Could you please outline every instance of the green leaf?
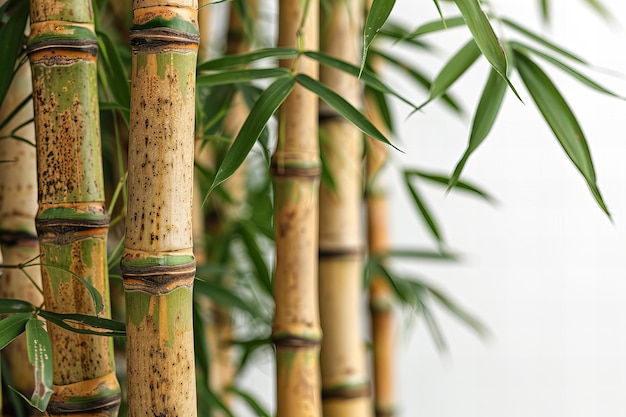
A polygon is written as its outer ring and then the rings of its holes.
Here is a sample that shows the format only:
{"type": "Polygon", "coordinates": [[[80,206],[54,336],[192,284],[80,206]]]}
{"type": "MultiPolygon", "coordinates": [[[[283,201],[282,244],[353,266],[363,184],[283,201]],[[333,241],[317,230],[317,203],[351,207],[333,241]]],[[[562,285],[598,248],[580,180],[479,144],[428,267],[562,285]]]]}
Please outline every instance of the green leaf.
{"type": "Polygon", "coordinates": [[[450,18],[444,20],[440,19],[434,21],[428,22],[420,26],[407,35],[405,36],[408,38],[413,38],[455,27],[464,26],[465,24],[465,20],[461,15],[456,17],[450,18]]]}
{"type": "MultiPolygon", "coordinates": [[[[450,177],[443,175],[417,170],[407,170],[406,172],[411,175],[442,185],[447,186],[449,190],[450,177]]],[[[454,186],[458,190],[467,192],[474,195],[482,198],[487,201],[492,203],[496,200],[486,192],[478,187],[470,183],[461,181],[457,181],[454,186]]]]}
{"type": "Polygon", "coordinates": [[[548,0],[540,0],[541,10],[542,20],[543,18],[544,22],[548,22],[550,19],[549,7],[548,0]]]}
{"type": "Polygon", "coordinates": [[[195,279],[194,284],[195,290],[199,293],[205,295],[217,304],[229,308],[234,308],[247,313],[254,318],[259,317],[263,315],[254,303],[250,303],[249,301],[239,297],[238,293],[218,283],[201,279],[195,279]]]}
{"type": "Polygon", "coordinates": [[[48,334],[44,329],[42,321],[36,318],[31,317],[26,324],[26,342],[28,350],[28,359],[34,370],[34,390],[29,402],[40,411],[45,411],[53,391],[53,363],[51,342],[48,334]]]}
{"type": "Polygon", "coordinates": [[[2,12],[1,16],[9,13],[9,9],[13,9],[8,20],[0,28],[0,39],[3,39],[0,43],[0,53],[3,63],[0,67],[0,104],[3,103],[12,80],[18,59],[21,53],[26,25],[29,15],[29,1],[8,1],[1,10],[2,12]]]}
{"type": "Polygon", "coordinates": [[[530,46],[515,42],[512,43],[513,48],[523,53],[525,52],[529,52],[551,63],[567,73],[585,85],[601,93],[624,100],[626,98],[602,86],[585,75],[568,65],[552,56],[549,55],[530,46]]]}
{"type": "Polygon", "coordinates": [[[367,86],[365,89],[366,104],[366,108],[369,113],[371,105],[378,113],[382,118],[384,125],[388,132],[394,132],[394,126],[393,121],[389,107],[388,101],[386,96],[382,93],[367,86]]]}
{"type": "Polygon", "coordinates": [[[98,38],[100,59],[103,63],[106,75],[106,81],[113,96],[117,104],[121,105],[120,111],[125,120],[127,125],[129,124],[130,110],[130,83],[128,71],[126,66],[122,60],[119,52],[120,48],[129,48],[129,45],[115,45],[106,32],[98,30],[97,32],[98,38]]]}
{"type": "Polygon", "coordinates": [[[227,388],[227,391],[232,392],[236,394],[243,399],[245,403],[247,403],[257,416],[262,417],[271,417],[266,407],[261,406],[257,400],[250,394],[234,387],[227,388]]]}
{"type": "MultiPolygon", "coordinates": [[[[286,78],[280,78],[275,81],[263,92],[251,110],[233,143],[219,167],[217,173],[209,191],[209,193],[232,175],[243,162],[264,129],[266,124],[270,118],[287,97],[294,87],[294,79],[290,77],[286,78]]],[[[206,203],[207,194],[204,200],[206,203]]]]}
{"type": "Polygon", "coordinates": [[[528,90],[541,113],[570,159],[585,179],[596,201],[610,219],[610,214],[596,183],[596,176],[586,139],[578,122],[572,111],[561,94],[546,74],[532,61],[522,53],[516,52],[515,56],[517,68],[528,90]]]}
{"type": "Polygon", "coordinates": [[[419,194],[416,187],[412,183],[412,175],[409,171],[405,171],[404,174],[405,184],[422,218],[425,222],[432,235],[441,246],[444,240],[439,227],[426,204],[419,194]]]}
{"type": "Polygon", "coordinates": [[[276,78],[287,77],[290,75],[290,71],[285,68],[255,68],[251,69],[246,69],[230,70],[213,74],[199,75],[196,81],[199,86],[212,86],[243,83],[250,82],[260,79],[267,78],[276,78]]]}
{"type": "Polygon", "coordinates": [[[364,42],[362,58],[361,70],[364,70],[368,50],[377,35],[387,20],[395,4],[395,0],[373,0],[367,16],[364,28],[363,39],[364,42]]]}
{"type": "Polygon", "coordinates": [[[5,347],[22,333],[28,320],[32,317],[32,313],[17,313],[4,318],[0,322],[0,350],[4,349],[5,347]]]}
{"type": "Polygon", "coordinates": [[[460,10],[475,41],[482,53],[496,71],[507,81],[507,60],[504,50],[478,0],[454,0],[460,10]]]}
{"type": "Polygon", "coordinates": [[[0,314],[21,313],[32,313],[35,311],[35,307],[30,303],[26,301],[18,299],[0,299],[0,314]]]}
{"type": "Polygon", "coordinates": [[[255,225],[248,221],[242,221],[238,230],[243,242],[249,259],[252,263],[254,267],[254,275],[261,288],[265,290],[266,294],[270,295],[273,294],[270,273],[262,252],[256,240],[254,231],[255,225]]]}
{"type": "Polygon", "coordinates": [[[366,69],[361,69],[351,64],[321,52],[313,51],[308,51],[303,54],[317,61],[321,64],[334,68],[361,79],[365,85],[382,93],[393,95],[405,103],[414,108],[416,107],[413,103],[386,85],[377,75],[366,69]]]}
{"type": "Polygon", "coordinates": [[[457,164],[452,175],[449,180],[448,186],[448,190],[458,185],[461,188],[467,188],[458,182],[463,169],[467,161],[473,152],[480,146],[491,130],[501,107],[506,90],[506,84],[500,75],[492,69],[484,89],[473,119],[472,127],[467,147],[463,155],[457,164]]]}
{"type": "Polygon", "coordinates": [[[391,249],[387,253],[378,255],[378,257],[385,258],[403,258],[408,259],[431,260],[455,260],[457,259],[456,255],[446,252],[427,250],[403,249],[391,249]]]}
{"type": "Polygon", "coordinates": [[[340,114],[344,118],[352,123],[368,136],[388,144],[397,149],[366,117],[343,98],[320,82],[309,77],[303,74],[297,74],[294,79],[301,85],[317,95],[332,108],[340,114]]]}
{"type": "Polygon", "coordinates": [[[262,59],[291,59],[298,56],[298,51],[294,48],[265,48],[242,54],[226,56],[214,59],[198,65],[197,71],[218,70],[226,69],[234,67],[243,66],[262,59]]]}
{"type": "Polygon", "coordinates": [[[464,323],[470,327],[478,334],[483,337],[489,334],[489,332],[483,323],[475,317],[463,309],[440,291],[430,286],[425,286],[428,292],[447,309],[447,310],[464,323]]]}
{"type": "Polygon", "coordinates": [[[80,314],[64,314],[51,312],[49,311],[41,310],[37,313],[47,320],[65,329],[76,333],[93,335],[117,337],[121,337],[125,336],[125,323],[99,317],[80,314]]]}
{"type": "Polygon", "coordinates": [[[463,46],[445,65],[432,83],[429,97],[426,102],[418,107],[421,108],[442,94],[464,74],[476,61],[480,55],[480,50],[474,40],[471,40],[463,46]]]}

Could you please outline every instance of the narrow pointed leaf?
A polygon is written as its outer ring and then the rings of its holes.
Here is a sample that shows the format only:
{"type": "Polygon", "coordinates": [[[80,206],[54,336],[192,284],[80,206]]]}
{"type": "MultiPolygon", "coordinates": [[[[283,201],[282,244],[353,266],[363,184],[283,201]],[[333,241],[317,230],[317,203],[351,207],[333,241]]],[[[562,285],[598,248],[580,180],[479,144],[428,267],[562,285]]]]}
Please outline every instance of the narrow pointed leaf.
{"type": "Polygon", "coordinates": [[[436,346],[439,351],[446,352],[448,349],[447,344],[439,325],[430,310],[425,304],[420,302],[421,306],[421,310],[430,333],[436,346]]]}
{"type": "Polygon", "coordinates": [[[288,77],[290,73],[288,69],[284,68],[254,68],[252,69],[246,69],[230,70],[213,74],[199,75],[196,80],[197,85],[204,86],[214,86],[221,85],[245,83],[254,81],[258,79],[288,77]]]}
{"type": "Polygon", "coordinates": [[[265,48],[242,54],[225,56],[220,58],[214,59],[198,65],[197,71],[220,70],[235,67],[244,66],[256,61],[264,59],[289,59],[294,58],[298,55],[298,51],[294,48],[265,48]]]}
{"type": "Polygon", "coordinates": [[[464,18],[469,29],[482,53],[496,71],[505,79],[507,79],[507,60],[504,50],[478,0],[454,0],[464,18]]]}
{"type": "Polygon", "coordinates": [[[550,19],[549,8],[549,4],[548,0],[540,0],[542,18],[544,22],[548,22],[550,19]]]}
{"type": "Polygon", "coordinates": [[[23,0],[19,1],[10,1],[5,4],[6,8],[1,9],[3,13],[7,13],[9,8],[13,8],[12,13],[7,21],[0,28],[0,39],[3,39],[0,43],[0,53],[3,63],[0,67],[0,104],[3,102],[12,80],[17,61],[22,49],[25,28],[29,15],[29,2],[23,0]]]}
{"type": "Polygon", "coordinates": [[[26,301],[18,299],[0,299],[0,314],[21,313],[32,313],[35,311],[35,307],[30,303],[26,301]]]}
{"type": "Polygon", "coordinates": [[[4,318],[0,322],[0,350],[4,349],[7,345],[24,332],[25,325],[32,316],[30,313],[17,313],[4,318]]]}
{"type": "Polygon", "coordinates": [[[343,98],[320,82],[309,77],[303,74],[296,74],[295,79],[299,84],[308,89],[317,95],[332,108],[340,114],[344,118],[352,123],[364,133],[369,136],[385,143],[399,150],[399,149],[392,144],[366,117],[343,98]]]}
{"type": "Polygon", "coordinates": [[[252,317],[258,317],[262,316],[262,312],[252,303],[239,297],[238,294],[217,283],[200,279],[196,279],[194,283],[197,292],[206,296],[219,305],[230,308],[234,308],[247,313],[252,317]]]}
{"type": "Polygon", "coordinates": [[[125,336],[125,323],[113,320],[80,314],[68,314],[54,313],[49,311],[41,310],[37,313],[47,320],[65,329],[76,333],[93,335],[106,336],[121,337],[125,336]]]}
{"type": "Polygon", "coordinates": [[[416,188],[412,183],[412,180],[410,172],[404,172],[405,184],[422,218],[425,222],[432,235],[440,245],[444,240],[439,227],[426,204],[419,194],[416,188]]]}
{"type": "Polygon", "coordinates": [[[478,334],[483,337],[488,335],[489,332],[485,325],[478,319],[466,311],[440,291],[430,286],[426,286],[428,292],[438,301],[451,313],[460,320],[471,328],[478,334]]]}
{"type": "Polygon", "coordinates": [[[585,179],[598,204],[610,218],[610,214],[596,183],[596,176],[586,139],[578,122],[571,109],[561,94],[546,74],[532,61],[525,55],[518,52],[515,56],[517,68],[524,83],[541,113],[568,156],[585,179]]]}
{"type": "Polygon", "coordinates": [[[476,61],[480,55],[480,50],[474,40],[470,40],[449,60],[439,73],[431,85],[429,97],[426,102],[418,107],[421,108],[442,94],[464,74],[476,61]]]}
{"type": "Polygon", "coordinates": [[[452,18],[442,19],[428,22],[420,26],[407,35],[407,38],[413,38],[436,32],[451,28],[462,26],[466,25],[465,20],[462,16],[458,16],[452,18]]]}
{"type": "MultiPolygon", "coordinates": [[[[477,186],[467,182],[461,181],[457,181],[454,186],[458,190],[467,192],[474,195],[482,198],[489,202],[494,202],[495,200],[492,196],[477,186]]],[[[406,172],[410,174],[433,182],[441,185],[448,186],[451,180],[449,176],[416,170],[407,170],[406,172]]]]}
{"type": "Polygon", "coordinates": [[[395,4],[395,0],[373,0],[367,16],[364,28],[363,37],[364,44],[362,58],[361,70],[364,68],[368,50],[376,36],[387,20],[395,4]]]}
{"type": "Polygon", "coordinates": [[[268,295],[272,295],[272,286],[270,274],[268,267],[265,261],[261,250],[255,238],[254,232],[251,229],[255,226],[247,222],[242,222],[239,229],[239,233],[246,249],[247,254],[254,267],[255,277],[261,288],[265,290],[268,295]]]}
{"type": "Polygon", "coordinates": [[[492,69],[484,89],[475,114],[473,121],[467,148],[455,168],[448,185],[449,190],[457,185],[461,188],[467,188],[459,183],[459,179],[463,169],[467,161],[473,152],[480,146],[491,130],[501,107],[506,90],[506,84],[502,77],[492,69]]]}
{"type": "Polygon", "coordinates": [[[209,191],[210,192],[232,175],[242,163],[261,134],[270,118],[287,97],[293,88],[294,84],[294,79],[290,77],[286,78],[279,78],[262,93],[251,110],[233,143],[219,167],[217,173],[209,191]]]}
{"type": "Polygon", "coordinates": [[[321,64],[331,67],[360,78],[366,86],[386,94],[393,95],[405,103],[414,108],[417,107],[410,101],[397,92],[393,90],[382,81],[377,75],[366,69],[361,70],[357,67],[351,64],[321,52],[313,51],[308,51],[303,54],[317,61],[321,64]]]}
{"type": "MultiPolygon", "coordinates": [[[[107,78],[107,83],[109,84],[111,92],[116,102],[126,109],[130,109],[130,79],[126,67],[121,58],[119,51],[120,46],[113,43],[105,31],[98,31],[99,53],[106,68],[107,78]]],[[[122,112],[125,119],[129,121],[129,110],[122,112]]]]}
{"type": "Polygon", "coordinates": [[[245,403],[247,403],[257,416],[262,417],[271,417],[266,408],[260,405],[258,401],[250,394],[234,387],[232,387],[227,390],[236,394],[243,399],[245,403]]]}
{"type": "Polygon", "coordinates": [[[446,252],[427,250],[403,249],[393,249],[383,254],[377,256],[381,258],[401,258],[408,259],[431,260],[442,260],[446,261],[451,260],[455,260],[457,259],[456,255],[446,252]]]}
{"type": "Polygon", "coordinates": [[[392,118],[387,99],[387,96],[379,91],[366,87],[365,90],[365,96],[368,97],[368,105],[374,106],[382,118],[384,125],[388,132],[392,133],[395,131],[394,128],[393,118],[392,118]]]}
{"type": "Polygon", "coordinates": [[[28,358],[30,363],[33,367],[34,375],[34,390],[30,399],[30,403],[40,411],[45,411],[53,391],[53,376],[52,369],[53,367],[51,342],[48,334],[44,329],[42,321],[33,317],[28,320],[26,327],[26,339],[28,351],[28,358]]]}
{"type": "Polygon", "coordinates": [[[102,297],[102,295],[88,280],[77,274],[73,274],[76,278],[80,280],[83,285],[85,286],[91,297],[94,303],[96,314],[100,314],[104,308],[102,297]]]}
{"type": "Polygon", "coordinates": [[[626,97],[618,95],[618,94],[604,87],[572,67],[550,55],[530,46],[519,43],[513,43],[513,48],[521,52],[529,52],[551,63],[567,73],[585,85],[601,93],[624,100],[626,97]]]}

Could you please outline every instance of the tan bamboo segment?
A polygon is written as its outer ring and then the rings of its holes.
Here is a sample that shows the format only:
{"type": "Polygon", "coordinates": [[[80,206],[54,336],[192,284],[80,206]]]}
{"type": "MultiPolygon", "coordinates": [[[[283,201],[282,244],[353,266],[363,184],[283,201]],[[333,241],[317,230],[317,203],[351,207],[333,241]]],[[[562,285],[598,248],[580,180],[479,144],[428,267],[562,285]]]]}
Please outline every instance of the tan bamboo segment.
{"type": "Polygon", "coordinates": [[[195,273],[192,232],[195,93],[195,72],[199,35],[197,17],[197,2],[193,0],[171,2],[155,0],[135,0],[133,4],[134,14],[130,37],[132,49],[131,90],[131,110],[128,173],[128,205],[126,221],[126,236],[121,266],[126,293],[127,327],[128,408],[130,417],[149,415],[193,417],[197,415],[196,402],[192,301],[192,290],[195,273]]]}
{"type": "MultiPolygon", "coordinates": [[[[91,2],[83,0],[32,0],[30,13],[31,23],[28,52],[32,73],[37,154],[39,206],[36,221],[40,243],[44,297],[47,310],[60,313],[77,313],[110,317],[106,252],[109,216],[106,210],[102,169],[97,83],[97,41],[94,30],[91,2]],[[85,278],[103,297],[103,311],[97,311],[89,291],[75,276],[85,278]]],[[[74,333],[47,323],[52,343],[54,392],[47,410],[48,415],[83,415],[116,416],[120,401],[120,388],[115,374],[112,339],[108,338],[74,333]]]]}
{"type": "MultiPolygon", "coordinates": [[[[322,182],[320,189],[320,229],[319,254],[320,304],[321,320],[324,336],[321,353],[323,411],[325,417],[352,416],[356,417],[371,416],[372,412],[365,346],[360,317],[364,239],[362,227],[362,168],[363,138],[360,131],[325,105],[320,105],[321,150],[326,166],[333,181],[332,185],[322,182]]],[[[331,0],[322,14],[321,25],[321,51],[356,65],[360,64],[360,44],[362,4],[360,0],[331,0]]],[[[356,78],[342,72],[322,66],[320,73],[320,80],[358,108],[362,106],[362,90],[356,78]]]]}
{"type": "MultiPolygon", "coordinates": [[[[0,241],[3,263],[7,265],[19,265],[39,256],[39,247],[35,225],[35,216],[37,212],[37,177],[34,124],[30,123],[14,133],[33,143],[31,144],[12,139],[0,139],[0,161],[9,161],[0,163],[0,241]]],[[[37,306],[43,304],[43,296],[40,291],[41,283],[41,273],[39,268],[29,268],[25,271],[33,281],[32,283],[22,271],[15,269],[4,269],[0,278],[0,298],[12,298],[25,300],[37,306]]],[[[28,361],[25,337],[21,336],[4,349],[2,354],[6,359],[6,364],[13,384],[22,394],[30,396],[34,388],[33,372],[28,361]]],[[[4,101],[0,107],[0,121],[4,120],[25,99],[32,94],[32,83],[29,65],[23,65],[15,75],[4,101]]],[[[32,118],[33,110],[32,102],[29,102],[12,120],[4,129],[0,130],[0,136],[8,135],[17,127],[32,118]]]]}
{"type": "MultiPolygon", "coordinates": [[[[318,190],[320,171],[318,136],[318,101],[316,96],[297,85],[279,109],[279,135],[277,147],[272,159],[272,167],[274,191],[274,219],[276,250],[276,262],[274,282],[274,295],[276,307],[272,335],[276,350],[277,382],[277,417],[299,416],[304,417],[319,416],[321,412],[319,364],[320,334],[317,273],[318,265],[318,190]]],[[[279,28],[278,45],[284,47],[295,47],[299,42],[297,34],[301,34],[300,45],[309,50],[318,50],[319,3],[315,1],[281,0],[279,4],[279,28]]],[[[317,63],[300,58],[297,62],[283,60],[282,65],[318,79],[318,68],[317,63]]]]}
{"type": "MultiPolygon", "coordinates": [[[[394,396],[394,351],[395,341],[393,312],[392,308],[393,292],[387,280],[379,275],[374,275],[371,280],[369,291],[370,325],[372,340],[372,352],[374,391],[374,407],[376,417],[393,417],[395,403],[394,396]]],[[[386,145],[369,137],[367,141],[366,164],[366,194],[367,214],[368,248],[370,256],[376,256],[386,253],[389,249],[389,233],[387,200],[384,190],[384,178],[381,174],[387,158],[387,150],[386,145]]],[[[366,96],[367,112],[370,119],[380,131],[385,132],[385,125],[377,108],[366,96]]]]}

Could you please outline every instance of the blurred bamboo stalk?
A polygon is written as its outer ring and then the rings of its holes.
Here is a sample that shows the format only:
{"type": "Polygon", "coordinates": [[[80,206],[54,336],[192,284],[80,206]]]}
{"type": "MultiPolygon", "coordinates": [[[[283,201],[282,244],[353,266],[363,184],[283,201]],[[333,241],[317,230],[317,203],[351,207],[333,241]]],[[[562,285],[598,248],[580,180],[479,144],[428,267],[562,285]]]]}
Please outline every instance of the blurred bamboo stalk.
{"type": "Polygon", "coordinates": [[[193,417],[197,415],[192,314],[192,290],[196,267],[193,253],[192,228],[195,98],[195,72],[199,37],[196,1],[135,0],[133,4],[134,14],[130,37],[133,50],[131,76],[131,107],[128,185],[128,210],[126,218],[126,236],[121,266],[126,293],[127,319],[128,406],[129,416],[136,417],[148,413],[160,416],[182,416],[193,417]]]}
{"type": "MultiPolygon", "coordinates": [[[[39,205],[36,222],[40,243],[43,286],[46,308],[56,313],[78,313],[110,318],[106,243],[109,219],[104,202],[96,68],[98,50],[90,1],[80,0],[53,1],[49,0],[31,0],[31,28],[28,51],[32,72],[37,152],[39,205]],[[103,311],[97,311],[90,293],[77,276],[84,278],[99,292],[103,300],[103,311]]],[[[112,339],[108,338],[74,333],[48,323],[54,359],[53,377],[54,391],[47,413],[51,415],[117,415],[120,399],[120,388],[115,374],[112,339]]]]}
{"type": "MultiPolygon", "coordinates": [[[[320,104],[321,153],[331,180],[320,185],[320,234],[319,251],[320,307],[322,328],[324,335],[321,352],[324,417],[352,416],[356,417],[371,416],[370,390],[364,337],[361,333],[361,291],[362,287],[364,238],[362,227],[362,173],[363,137],[360,131],[325,104],[320,104]]],[[[362,1],[358,0],[331,0],[323,11],[321,22],[321,51],[357,66],[360,62],[362,1]]],[[[350,75],[332,68],[322,66],[320,73],[321,81],[356,107],[362,107],[362,90],[358,80],[350,75]]]]}
{"type": "MultiPolygon", "coordinates": [[[[274,283],[275,313],[272,335],[276,350],[277,382],[277,417],[309,417],[321,415],[320,393],[319,354],[321,335],[318,300],[318,190],[320,174],[318,135],[318,98],[313,94],[297,84],[278,111],[279,134],[277,148],[272,157],[272,168],[274,192],[274,220],[276,251],[276,262],[274,283]]],[[[307,50],[318,50],[319,1],[279,0],[279,47],[301,47],[307,50]]],[[[298,61],[282,60],[280,65],[306,75],[318,79],[318,64],[301,56],[298,61]]]]}

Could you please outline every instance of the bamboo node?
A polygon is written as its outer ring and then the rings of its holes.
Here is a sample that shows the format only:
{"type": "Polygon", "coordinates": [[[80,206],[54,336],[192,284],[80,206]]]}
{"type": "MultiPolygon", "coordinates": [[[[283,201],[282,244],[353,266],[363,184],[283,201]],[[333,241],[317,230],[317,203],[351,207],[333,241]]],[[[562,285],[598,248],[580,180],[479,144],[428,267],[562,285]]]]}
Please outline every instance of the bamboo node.
{"type": "Polygon", "coordinates": [[[321,347],[321,339],[317,338],[300,336],[294,335],[277,335],[271,337],[274,344],[277,349],[284,348],[290,349],[307,348],[316,348],[321,347]]]}
{"type": "Polygon", "coordinates": [[[322,397],[324,400],[329,399],[353,399],[358,398],[369,397],[371,390],[370,383],[367,381],[360,384],[356,384],[348,386],[335,387],[331,388],[326,388],[322,389],[322,397]]]}
{"type": "Polygon", "coordinates": [[[101,377],[66,385],[53,385],[54,393],[52,399],[49,404],[47,410],[47,415],[56,415],[73,414],[77,413],[103,416],[116,416],[121,400],[121,396],[120,387],[114,371],[101,377]]]}
{"type": "Polygon", "coordinates": [[[129,265],[127,261],[122,260],[121,267],[124,287],[126,291],[140,291],[155,295],[165,295],[181,287],[192,288],[196,270],[196,265],[195,261],[180,265],[129,265]]]}

